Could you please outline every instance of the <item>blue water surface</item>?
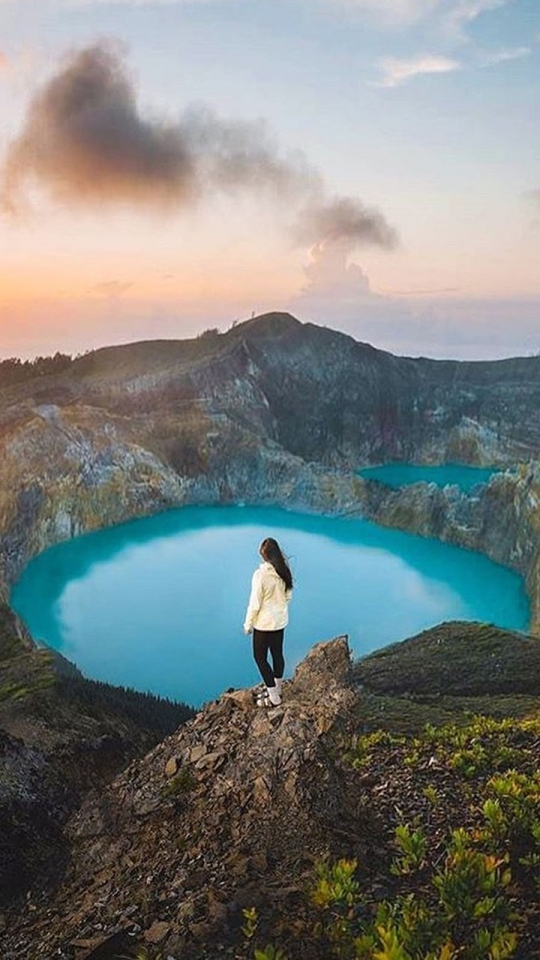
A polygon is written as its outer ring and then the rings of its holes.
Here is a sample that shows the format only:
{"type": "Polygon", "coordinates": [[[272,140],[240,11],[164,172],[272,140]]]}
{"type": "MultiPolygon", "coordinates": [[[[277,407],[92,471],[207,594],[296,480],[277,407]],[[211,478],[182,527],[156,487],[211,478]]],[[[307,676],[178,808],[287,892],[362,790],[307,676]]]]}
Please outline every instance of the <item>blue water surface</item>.
{"type": "Polygon", "coordinates": [[[276,536],[290,559],[296,581],[285,640],[288,675],[314,642],[348,632],[354,651],[358,656],[448,619],[480,620],[525,631],[530,610],[520,576],[476,553],[357,519],[295,514],[278,508],[220,507],[187,507],[86,535],[53,547],[32,560],[13,589],[12,602],[35,636],[61,652],[90,677],[146,690],[197,705],[220,694],[224,689],[254,684],[259,680],[242,627],[252,573],[259,562],[258,545],[265,536],[276,536]]]}
{"type": "Polygon", "coordinates": [[[442,487],[449,484],[456,485],[465,491],[469,491],[478,484],[487,482],[499,470],[492,468],[465,466],[460,464],[426,465],[419,465],[395,462],[376,466],[362,468],[358,473],[368,479],[377,480],[392,487],[398,487],[420,482],[434,483],[442,487]]]}

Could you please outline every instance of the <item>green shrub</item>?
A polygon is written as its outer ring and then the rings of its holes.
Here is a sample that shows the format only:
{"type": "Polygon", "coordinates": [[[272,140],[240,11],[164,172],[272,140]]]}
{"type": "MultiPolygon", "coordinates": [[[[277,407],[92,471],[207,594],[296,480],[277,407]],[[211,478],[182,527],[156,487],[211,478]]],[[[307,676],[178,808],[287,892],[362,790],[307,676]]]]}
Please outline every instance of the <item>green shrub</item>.
{"type": "Polygon", "coordinates": [[[401,856],[394,859],[391,869],[394,875],[405,875],[419,870],[424,866],[427,850],[427,840],[421,829],[413,830],[407,825],[397,825],[395,832],[395,842],[401,852],[401,856]]]}
{"type": "Polygon", "coordinates": [[[182,766],[177,774],[171,778],[169,782],[165,785],[163,793],[168,797],[174,797],[188,793],[195,789],[197,785],[197,781],[191,769],[186,765],[182,766]]]}
{"type": "Polygon", "coordinates": [[[400,746],[406,743],[405,738],[392,735],[386,731],[378,730],[377,731],[354,738],[351,747],[346,756],[346,758],[352,765],[356,769],[360,769],[365,766],[372,760],[374,748],[400,746]]]}
{"type": "Polygon", "coordinates": [[[286,954],[280,949],[270,944],[262,950],[256,949],[254,955],[255,960],[288,960],[286,954]]]}
{"type": "Polygon", "coordinates": [[[242,913],[244,918],[244,923],[241,929],[243,934],[246,939],[251,940],[254,936],[257,930],[258,924],[258,913],[256,907],[242,909],[242,913]]]}
{"type": "Polygon", "coordinates": [[[532,879],[539,883],[538,867],[540,863],[540,772],[529,775],[512,770],[501,776],[492,777],[485,786],[489,795],[482,808],[485,824],[479,835],[492,851],[497,852],[504,850],[510,859],[514,871],[527,875],[530,871],[532,879]]]}

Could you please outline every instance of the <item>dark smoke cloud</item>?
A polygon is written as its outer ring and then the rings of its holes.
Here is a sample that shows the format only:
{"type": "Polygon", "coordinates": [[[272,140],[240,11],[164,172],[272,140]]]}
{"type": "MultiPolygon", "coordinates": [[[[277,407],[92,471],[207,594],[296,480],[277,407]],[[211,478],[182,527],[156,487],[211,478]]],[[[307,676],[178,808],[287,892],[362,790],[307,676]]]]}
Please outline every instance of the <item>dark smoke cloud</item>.
{"type": "Polygon", "coordinates": [[[180,126],[184,143],[189,144],[189,148],[196,161],[199,182],[207,189],[232,190],[241,189],[270,190],[278,196],[295,199],[320,194],[323,188],[322,178],[308,163],[300,152],[282,157],[264,122],[222,121],[210,107],[197,105],[189,108],[184,114],[180,126]]]}
{"type": "Polygon", "coordinates": [[[207,107],[191,107],[177,124],[168,124],[140,116],[133,83],[114,44],[100,43],[72,55],[59,72],[48,81],[31,103],[23,132],[9,150],[5,169],[4,194],[14,208],[27,182],[33,179],[47,187],[57,201],[84,203],[113,202],[147,203],[178,207],[214,190],[269,189],[278,194],[299,197],[321,189],[320,178],[301,157],[281,157],[263,123],[223,122],[207,107]]]}
{"type": "Polygon", "coordinates": [[[352,252],[358,245],[373,244],[390,249],[397,245],[397,234],[379,211],[365,207],[360,200],[350,197],[336,197],[324,202],[313,204],[304,211],[297,224],[296,231],[299,240],[309,245],[317,245],[323,248],[338,246],[345,252],[352,252]]]}
{"type": "Polygon", "coordinates": [[[166,203],[184,201],[194,192],[196,177],[193,159],[178,128],[141,118],[138,113],[134,90],[116,49],[110,44],[100,44],[81,51],[70,57],[60,72],[49,80],[31,102],[23,131],[9,149],[4,172],[4,196],[9,206],[17,208],[24,187],[32,180],[47,186],[54,198],[66,202],[94,203],[101,201],[166,203]]]}
{"type": "Polygon", "coordinates": [[[380,212],[366,208],[358,199],[343,197],[326,199],[324,181],[301,154],[282,155],[263,124],[221,120],[212,110],[201,106],[191,107],[175,125],[140,115],[135,88],[116,45],[103,41],[71,55],[53,77],[39,90],[30,105],[22,133],[10,146],[4,167],[2,196],[4,208],[16,214],[23,204],[29,182],[44,186],[56,201],[71,204],[123,203],[152,205],[172,211],[216,192],[257,190],[268,192],[300,209],[295,229],[296,240],[305,245],[343,243],[348,250],[365,243],[391,248],[397,237],[380,212]]]}

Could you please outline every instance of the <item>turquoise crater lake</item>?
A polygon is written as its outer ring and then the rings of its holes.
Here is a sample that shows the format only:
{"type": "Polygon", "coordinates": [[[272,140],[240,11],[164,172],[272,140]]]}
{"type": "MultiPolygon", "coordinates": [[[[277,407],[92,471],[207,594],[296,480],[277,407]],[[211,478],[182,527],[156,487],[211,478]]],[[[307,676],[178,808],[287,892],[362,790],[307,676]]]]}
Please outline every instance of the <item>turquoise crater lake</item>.
{"type": "Polygon", "coordinates": [[[72,660],[89,677],[145,690],[198,705],[230,687],[248,686],[259,680],[242,627],[252,572],[259,562],[258,545],[264,536],[276,536],[291,559],[296,582],[286,640],[287,676],[315,642],[348,632],[356,656],[412,635],[445,619],[482,620],[517,630],[527,630],[529,607],[520,576],[480,555],[435,541],[380,527],[361,519],[295,514],[278,508],[232,507],[185,507],[87,535],[50,548],[30,562],[12,592],[12,603],[33,634],[72,660]]]}
{"type": "Polygon", "coordinates": [[[393,462],[376,466],[362,468],[359,472],[362,477],[379,481],[389,486],[396,488],[420,482],[434,483],[441,487],[448,485],[456,485],[465,492],[471,491],[475,485],[489,482],[491,476],[498,472],[497,468],[468,466],[456,463],[452,463],[437,465],[421,465],[397,462],[393,462]]]}

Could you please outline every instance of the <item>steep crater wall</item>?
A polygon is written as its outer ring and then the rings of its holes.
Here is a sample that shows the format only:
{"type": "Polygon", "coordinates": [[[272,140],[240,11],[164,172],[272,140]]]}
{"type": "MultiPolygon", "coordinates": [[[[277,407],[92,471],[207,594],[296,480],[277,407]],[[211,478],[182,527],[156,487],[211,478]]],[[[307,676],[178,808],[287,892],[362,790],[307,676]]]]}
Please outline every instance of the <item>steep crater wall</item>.
{"type": "Polygon", "coordinates": [[[11,584],[31,557],[60,540],[139,516],[185,504],[245,502],[364,517],[380,523],[478,550],[524,575],[532,605],[532,631],[540,632],[540,471],[533,458],[540,448],[540,358],[474,364],[394,357],[338,333],[299,322],[288,316],[270,315],[233,328],[228,334],[199,341],[143,343],[101,350],[75,361],[66,372],[0,391],[0,580],[5,599],[11,584]],[[511,473],[501,473],[471,495],[425,483],[396,491],[355,475],[360,464],[397,457],[418,462],[440,462],[448,459],[508,466],[523,458],[529,462],[511,473]]]}

